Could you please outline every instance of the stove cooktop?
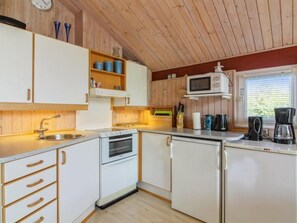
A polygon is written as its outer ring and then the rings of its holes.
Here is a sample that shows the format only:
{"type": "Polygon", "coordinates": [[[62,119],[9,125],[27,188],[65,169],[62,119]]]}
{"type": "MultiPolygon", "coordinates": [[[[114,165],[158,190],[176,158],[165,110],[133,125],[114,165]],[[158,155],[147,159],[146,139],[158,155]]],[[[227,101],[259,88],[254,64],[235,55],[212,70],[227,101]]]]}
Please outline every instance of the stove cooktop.
{"type": "Polygon", "coordinates": [[[122,135],[129,134],[137,133],[137,130],[135,129],[131,129],[115,128],[104,128],[102,129],[97,129],[87,130],[90,131],[95,132],[99,134],[100,137],[106,137],[122,135]]]}

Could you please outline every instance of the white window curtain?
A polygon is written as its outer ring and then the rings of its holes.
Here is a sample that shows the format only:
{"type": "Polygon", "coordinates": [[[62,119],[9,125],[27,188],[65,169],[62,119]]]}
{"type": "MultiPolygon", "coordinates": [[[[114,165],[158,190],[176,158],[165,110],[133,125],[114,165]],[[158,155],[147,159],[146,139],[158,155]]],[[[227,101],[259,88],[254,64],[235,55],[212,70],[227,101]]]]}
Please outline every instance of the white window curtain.
{"type": "Polygon", "coordinates": [[[296,74],[294,69],[286,70],[275,70],[264,73],[255,71],[256,72],[243,73],[238,75],[237,80],[238,87],[237,92],[237,117],[236,124],[241,126],[247,124],[247,120],[248,116],[262,116],[265,125],[273,125],[275,120],[274,112],[274,108],[281,107],[292,107],[296,108],[296,74]]]}

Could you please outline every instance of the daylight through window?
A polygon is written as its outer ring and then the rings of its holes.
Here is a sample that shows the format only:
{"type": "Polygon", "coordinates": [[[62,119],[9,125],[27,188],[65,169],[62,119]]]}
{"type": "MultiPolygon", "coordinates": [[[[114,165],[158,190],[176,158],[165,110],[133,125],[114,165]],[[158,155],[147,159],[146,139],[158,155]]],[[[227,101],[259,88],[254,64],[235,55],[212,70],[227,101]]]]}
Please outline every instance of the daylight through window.
{"type": "Polygon", "coordinates": [[[238,88],[237,91],[237,124],[242,125],[247,124],[247,120],[248,116],[262,116],[264,121],[267,124],[274,124],[274,108],[281,107],[292,107],[296,108],[296,74],[292,68],[288,70],[274,70],[270,72],[269,71],[265,73],[256,71],[250,72],[240,73],[237,77],[238,88]]]}

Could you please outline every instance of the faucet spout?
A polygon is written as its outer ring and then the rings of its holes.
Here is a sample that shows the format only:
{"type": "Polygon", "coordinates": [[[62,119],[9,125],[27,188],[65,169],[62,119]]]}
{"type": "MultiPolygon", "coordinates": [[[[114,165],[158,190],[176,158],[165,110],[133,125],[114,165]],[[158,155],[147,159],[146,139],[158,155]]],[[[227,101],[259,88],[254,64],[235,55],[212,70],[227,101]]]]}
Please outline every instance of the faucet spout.
{"type": "Polygon", "coordinates": [[[49,120],[55,118],[60,118],[61,116],[62,115],[58,114],[56,115],[55,115],[51,117],[47,118],[43,118],[40,123],[40,127],[39,129],[35,129],[34,132],[39,133],[38,139],[40,139],[44,137],[44,132],[48,130],[48,129],[43,127],[43,125],[44,121],[49,120]]]}
{"type": "Polygon", "coordinates": [[[61,116],[62,115],[58,114],[56,115],[55,115],[51,117],[47,118],[43,118],[40,123],[40,129],[43,129],[43,122],[47,120],[49,120],[55,118],[60,118],[61,116]]]}

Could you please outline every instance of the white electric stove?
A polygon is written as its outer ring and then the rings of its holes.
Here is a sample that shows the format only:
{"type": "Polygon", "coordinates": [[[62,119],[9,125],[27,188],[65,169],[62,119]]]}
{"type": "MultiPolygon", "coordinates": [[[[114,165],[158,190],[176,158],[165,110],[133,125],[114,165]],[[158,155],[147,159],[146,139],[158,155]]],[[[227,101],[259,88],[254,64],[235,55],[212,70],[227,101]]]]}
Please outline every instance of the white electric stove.
{"type": "Polygon", "coordinates": [[[99,134],[100,140],[100,197],[96,204],[103,209],[137,191],[136,184],[138,180],[138,137],[137,130],[133,129],[107,128],[109,129],[103,129],[89,130],[99,134]]]}

